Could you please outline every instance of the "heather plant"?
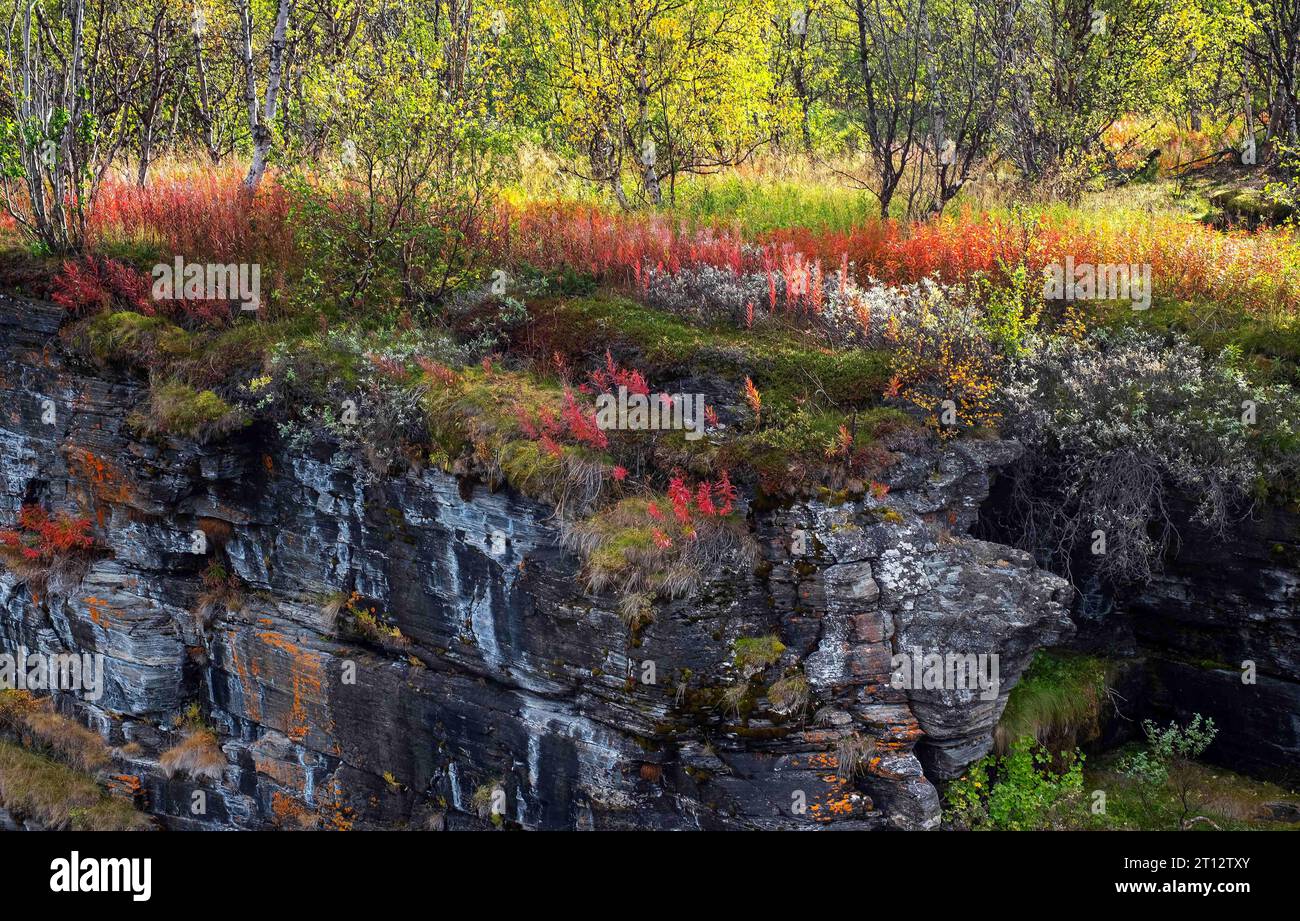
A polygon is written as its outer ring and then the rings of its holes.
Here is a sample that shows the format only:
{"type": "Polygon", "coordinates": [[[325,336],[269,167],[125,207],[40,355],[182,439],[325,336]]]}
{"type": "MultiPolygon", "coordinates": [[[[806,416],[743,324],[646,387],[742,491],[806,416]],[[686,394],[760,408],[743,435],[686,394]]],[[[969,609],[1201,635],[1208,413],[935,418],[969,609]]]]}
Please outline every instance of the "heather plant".
{"type": "Polygon", "coordinates": [[[0,560],[20,578],[42,585],[52,580],[70,581],[83,569],[95,547],[90,520],[58,512],[51,514],[39,505],[31,504],[21,507],[15,528],[0,529],[0,560]]]}
{"type": "Polygon", "coordinates": [[[1072,553],[1091,543],[1097,573],[1113,580],[1146,579],[1177,534],[1170,504],[1176,493],[1191,503],[1195,520],[1222,534],[1264,484],[1278,482],[1293,465],[1299,427],[1290,393],[1284,387],[1252,384],[1228,351],[1216,362],[1184,339],[1161,340],[1137,330],[1101,332],[1081,338],[1060,336],[1037,340],[1031,352],[1013,363],[1003,393],[1006,408],[1004,433],[1021,439],[1028,448],[1015,474],[1017,519],[1025,548],[1044,553],[1068,570],[1072,553]]]}

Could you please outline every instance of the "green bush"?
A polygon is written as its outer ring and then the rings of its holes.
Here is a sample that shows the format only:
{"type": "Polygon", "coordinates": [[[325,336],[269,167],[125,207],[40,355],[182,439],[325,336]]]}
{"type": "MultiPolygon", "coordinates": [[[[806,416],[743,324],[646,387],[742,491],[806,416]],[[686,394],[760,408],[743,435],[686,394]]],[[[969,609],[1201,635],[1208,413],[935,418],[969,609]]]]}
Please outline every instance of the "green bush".
{"type": "Polygon", "coordinates": [[[1083,754],[1062,752],[1055,755],[1028,736],[1015,742],[1005,756],[989,755],[972,765],[962,777],[951,784],[946,792],[948,820],[959,827],[983,830],[1034,830],[1063,828],[1074,823],[1069,811],[1079,802],[1083,788],[1083,754]],[[1059,772],[1052,768],[1053,761],[1065,761],[1065,768],[1059,772]]]}

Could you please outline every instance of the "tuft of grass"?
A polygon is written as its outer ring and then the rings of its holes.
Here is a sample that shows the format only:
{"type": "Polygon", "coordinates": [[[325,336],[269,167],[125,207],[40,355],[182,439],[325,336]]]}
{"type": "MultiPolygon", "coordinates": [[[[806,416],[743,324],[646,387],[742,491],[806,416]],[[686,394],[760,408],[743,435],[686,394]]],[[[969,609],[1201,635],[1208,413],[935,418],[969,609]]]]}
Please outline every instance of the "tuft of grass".
{"type": "Polygon", "coordinates": [[[152,820],[123,799],[109,795],[87,774],[11,743],[0,741],[0,804],[18,815],[34,817],[47,828],[80,831],[125,831],[146,830],[153,827],[152,820]]]}
{"type": "Polygon", "coordinates": [[[386,622],[382,613],[374,606],[366,606],[359,593],[353,592],[342,607],[340,612],[349,631],[354,637],[391,651],[400,651],[409,648],[411,640],[402,634],[399,628],[386,622]]]}
{"type": "Polygon", "coordinates": [[[876,750],[877,745],[875,740],[861,735],[855,732],[841,737],[838,741],[835,754],[836,764],[836,775],[840,782],[849,783],[863,771],[863,762],[872,756],[876,750]]]}
{"type": "Polygon", "coordinates": [[[743,676],[750,677],[778,661],[786,648],[775,634],[759,637],[741,637],[733,641],[733,665],[743,676]]]}
{"type": "Polygon", "coordinates": [[[218,744],[215,734],[207,728],[195,728],[186,732],[181,742],[169,749],[160,756],[159,762],[165,776],[170,777],[179,772],[195,780],[203,778],[216,782],[220,780],[227,764],[226,759],[218,744]]]}
{"type": "Polygon", "coordinates": [[[147,369],[158,364],[192,357],[197,350],[194,337],[178,326],[159,316],[148,316],[130,311],[100,312],[72,334],[72,345],[80,351],[105,364],[116,364],[135,369],[147,369]]]}
{"type": "Polygon", "coordinates": [[[29,692],[11,689],[0,690],[0,723],[27,737],[78,770],[92,771],[109,764],[110,754],[100,735],[76,721],[57,712],[52,697],[38,698],[29,692]]]}
{"type": "Polygon", "coordinates": [[[138,430],[154,435],[166,434],[182,436],[202,441],[228,433],[243,424],[242,416],[212,390],[200,391],[179,380],[171,380],[151,386],[148,413],[133,413],[132,420],[138,430]]]}
{"type": "Polygon", "coordinates": [[[1107,704],[1108,666],[1103,659],[1060,651],[1038,650],[1031,664],[1010,694],[995,734],[995,749],[999,754],[1008,751],[1014,742],[1027,736],[1056,750],[1073,749],[1078,743],[1095,737],[1100,730],[1100,720],[1107,704]]]}
{"type": "Polygon", "coordinates": [[[773,710],[783,715],[801,717],[807,709],[810,698],[810,684],[802,672],[780,678],[768,689],[767,696],[773,710]]]}
{"type": "Polygon", "coordinates": [[[520,416],[535,419],[543,415],[558,419],[564,410],[564,391],[559,385],[529,373],[500,368],[467,367],[457,371],[453,380],[441,381],[426,373],[422,381],[435,455],[457,472],[474,471],[493,484],[504,481],[525,495],[554,504],[559,508],[586,508],[599,496],[612,461],[604,453],[582,444],[557,443],[549,450],[525,430],[520,416]]]}
{"type": "Polygon", "coordinates": [[[729,563],[749,568],[757,558],[757,547],[739,515],[700,517],[684,525],[662,511],[673,507],[667,497],[626,498],[585,520],[566,523],[561,539],[566,548],[581,553],[585,559],[583,577],[586,589],[595,594],[613,590],[619,595],[619,612],[632,630],[649,621],[653,599],[669,600],[691,594],[704,580],[705,574],[729,563]],[[651,510],[660,510],[657,518],[651,510]]]}

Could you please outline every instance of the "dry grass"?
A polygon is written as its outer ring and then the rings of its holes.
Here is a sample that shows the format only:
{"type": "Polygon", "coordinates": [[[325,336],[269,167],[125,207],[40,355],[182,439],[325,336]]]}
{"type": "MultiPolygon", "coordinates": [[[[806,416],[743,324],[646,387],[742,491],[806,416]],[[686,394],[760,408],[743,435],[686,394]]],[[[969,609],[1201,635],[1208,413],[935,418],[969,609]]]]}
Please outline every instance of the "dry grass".
{"type": "Polygon", "coordinates": [[[146,830],[153,827],[152,820],[125,800],[109,796],[90,776],[13,744],[0,741],[0,803],[19,816],[34,818],[47,828],[83,831],[125,830],[146,830]]]}
{"type": "Polygon", "coordinates": [[[857,733],[853,733],[842,737],[838,741],[835,755],[836,759],[836,774],[841,782],[848,783],[862,771],[862,763],[876,750],[876,742],[857,733]]]}
{"type": "Polygon", "coordinates": [[[76,721],[57,712],[52,698],[37,698],[27,691],[5,690],[0,692],[0,724],[6,725],[33,742],[47,749],[62,761],[81,771],[93,771],[108,764],[111,760],[109,751],[99,734],[76,721]]]}
{"type": "Polygon", "coordinates": [[[205,778],[213,782],[220,781],[227,763],[226,759],[217,742],[215,734],[210,730],[204,728],[188,731],[183,740],[160,756],[159,763],[165,775],[170,778],[178,772],[186,774],[193,780],[205,778]]]}
{"type": "Polygon", "coordinates": [[[773,710],[783,715],[801,718],[807,710],[810,698],[810,688],[808,680],[801,672],[780,679],[768,689],[767,695],[773,710]]]}

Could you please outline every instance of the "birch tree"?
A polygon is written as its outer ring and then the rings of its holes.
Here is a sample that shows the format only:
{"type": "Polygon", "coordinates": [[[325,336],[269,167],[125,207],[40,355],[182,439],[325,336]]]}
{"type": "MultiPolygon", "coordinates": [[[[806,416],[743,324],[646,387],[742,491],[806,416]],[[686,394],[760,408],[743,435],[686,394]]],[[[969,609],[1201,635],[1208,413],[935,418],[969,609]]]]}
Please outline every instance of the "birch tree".
{"type": "Polygon", "coordinates": [[[274,123],[280,99],[281,86],[284,74],[288,30],[295,6],[295,0],[278,0],[277,12],[271,38],[266,49],[267,71],[265,93],[259,98],[254,50],[255,26],[251,0],[238,0],[242,29],[241,57],[245,76],[245,103],[253,146],[249,171],[244,182],[245,188],[251,192],[258,188],[265,172],[274,137],[274,123]]]}

